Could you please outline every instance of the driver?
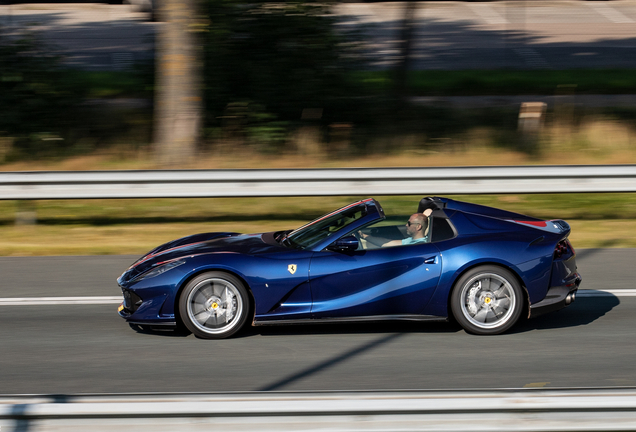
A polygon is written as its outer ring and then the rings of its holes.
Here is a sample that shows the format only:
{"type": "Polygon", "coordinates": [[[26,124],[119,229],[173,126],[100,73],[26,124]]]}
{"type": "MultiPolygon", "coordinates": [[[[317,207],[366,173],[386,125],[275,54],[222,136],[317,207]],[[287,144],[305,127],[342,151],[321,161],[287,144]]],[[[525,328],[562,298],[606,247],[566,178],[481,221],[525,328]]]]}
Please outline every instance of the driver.
{"type": "Polygon", "coordinates": [[[359,233],[362,238],[371,243],[377,246],[387,247],[414,244],[429,241],[426,234],[428,226],[428,216],[433,212],[430,208],[421,213],[416,213],[411,215],[406,225],[407,237],[401,240],[389,240],[377,237],[373,237],[360,231],[359,233]]]}

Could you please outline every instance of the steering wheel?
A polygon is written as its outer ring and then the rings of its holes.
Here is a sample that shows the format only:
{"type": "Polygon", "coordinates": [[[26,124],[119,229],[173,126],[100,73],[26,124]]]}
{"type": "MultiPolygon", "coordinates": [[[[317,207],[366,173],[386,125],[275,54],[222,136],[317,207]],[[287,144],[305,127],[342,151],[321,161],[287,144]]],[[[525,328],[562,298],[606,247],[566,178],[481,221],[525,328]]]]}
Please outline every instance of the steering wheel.
{"type": "Polygon", "coordinates": [[[358,244],[359,244],[358,250],[362,250],[367,249],[366,244],[367,243],[366,239],[363,238],[360,233],[360,230],[357,230],[352,233],[352,235],[358,240],[358,244]]]}

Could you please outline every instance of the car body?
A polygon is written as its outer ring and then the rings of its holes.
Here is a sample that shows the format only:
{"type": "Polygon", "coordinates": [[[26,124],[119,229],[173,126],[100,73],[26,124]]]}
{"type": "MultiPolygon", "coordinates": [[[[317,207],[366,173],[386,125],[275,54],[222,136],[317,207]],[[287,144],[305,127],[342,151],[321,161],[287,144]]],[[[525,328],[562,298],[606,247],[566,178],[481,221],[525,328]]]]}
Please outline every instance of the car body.
{"type": "Polygon", "coordinates": [[[235,333],[247,322],[257,325],[373,320],[439,320],[454,319],[472,334],[496,334],[506,331],[522,317],[534,316],[564,307],[574,300],[581,279],[576,266],[575,252],[568,240],[571,227],[563,220],[547,221],[489,207],[438,197],[427,197],[414,204],[414,212],[427,214],[426,241],[397,247],[376,246],[364,239],[375,238],[397,240],[405,238],[405,220],[387,217],[379,203],[371,198],[355,202],[321,217],[295,230],[250,234],[223,232],[198,234],[163,244],[139,259],[117,279],[125,297],[118,313],[131,324],[151,327],[184,325],[199,338],[223,338],[235,333]]]}

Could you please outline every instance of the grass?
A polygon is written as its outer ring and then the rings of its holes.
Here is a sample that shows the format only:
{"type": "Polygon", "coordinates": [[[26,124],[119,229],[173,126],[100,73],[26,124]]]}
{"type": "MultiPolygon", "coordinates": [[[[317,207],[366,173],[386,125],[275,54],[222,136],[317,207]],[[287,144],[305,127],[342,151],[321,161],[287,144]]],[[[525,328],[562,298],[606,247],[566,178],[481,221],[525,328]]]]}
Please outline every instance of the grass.
{"type": "MultiPolygon", "coordinates": [[[[414,71],[409,74],[409,87],[413,95],[458,96],[497,95],[552,95],[561,91],[574,91],[578,94],[636,94],[636,76],[631,69],[577,69],[575,70],[500,70],[414,71]]],[[[354,80],[363,83],[370,92],[386,91],[392,88],[393,84],[391,73],[380,71],[364,71],[354,73],[354,80]]]]}
{"type": "MultiPolygon", "coordinates": [[[[74,224],[62,226],[41,225],[25,226],[0,226],[0,255],[5,256],[87,255],[103,255],[126,254],[140,255],[167,241],[200,232],[223,231],[254,232],[276,230],[289,227],[287,223],[275,222],[255,222],[249,223],[172,223],[132,224],[105,226],[97,226],[82,224],[74,224]]],[[[294,222],[294,226],[298,226],[299,222],[294,222]]]]}
{"type": "MultiPolygon", "coordinates": [[[[0,256],[141,254],[169,240],[200,232],[231,231],[250,233],[294,228],[330,210],[350,202],[361,197],[328,197],[300,198],[185,199],[36,201],[30,203],[10,201],[0,202],[0,256]],[[37,212],[38,225],[14,225],[16,211],[37,212]]],[[[543,218],[559,218],[567,220],[572,226],[571,240],[576,248],[613,247],[636,247],[636,194],[540,194],[536,195],[497,195],[457,196],[453,198],[501,208],[543,218]]],[[[416,210],[420,196],[383,196],[378,198],[388,215],[408,215],[416,210]]]]}
{"type": "Polygon", "coordinates": [[[139,68],[131,71],[87,71],[75,69],[67,69],[65,73],[69,81],[74,83],[78,88],[85,89],[85,93],[88,98],[139,97],[152,97],[152,80],[151,69],[145,72],[139,68]]]}
{"type": "MultiPolygon", "coordinates": [[[[448,71],[436,70],[411,72],[409,76],[409,86],[413,95],[459,96],[484,95],[554,95],[560,86],[575,86],[574,90],[578,94],[636,94],[636,76],[631,69],[584,69],[562,70],[507,70],[456,70],[448,71]]],[[[71,70],[72,80],[76,85],[89,90],[89,97],[93,98],[126,96],[127,97],[149,97],[152,93],[152,80],[151,67],[146,72],[142,69],[130,72],[80,71],[71,70]]],[[[391,72],[381,71],[358,71],[351,74],[351,82],[362,84],[370,94],[382,93],[393,89],[394,85],[391,72]]]]}
{"type": "MultiPolygon", "coordinates": [[[[107,226],[161,223],[252,223],[256,221],[307,221],[365,196],[345,196],[337,197],[226,198],[98,200],[46,200],[29,202],[9,201],[0,202],[0,226],[14,225],[16,211],[36,211],[39,225],[56,226],[89,225],[94,226],[107,226]]],[[[559,218],[569,220],[619,220],[636,219],[636,193],[616,193],[612,194],[531,194],[509,195],[458,195],[451,198],[495,207],[536,217],[547,219],[559,218]]],[[[408,215],[415,211],[422,196],[375,196],[389,215],[408,215]]]]}

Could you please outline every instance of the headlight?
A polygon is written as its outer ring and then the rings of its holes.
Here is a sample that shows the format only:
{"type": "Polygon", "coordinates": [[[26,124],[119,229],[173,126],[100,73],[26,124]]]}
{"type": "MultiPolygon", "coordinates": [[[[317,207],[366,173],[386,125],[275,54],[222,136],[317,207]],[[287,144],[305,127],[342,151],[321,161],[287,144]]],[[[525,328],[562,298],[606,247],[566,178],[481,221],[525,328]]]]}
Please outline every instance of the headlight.
{"type": "Polygon", "coordinates": [[[175,261],[171,261],[153,268],[146,272],[140,275],[133,279],[134,282],[138,282],[142,280],[152,278],[160,275],[170,270],[183,264],[185,264],[185,260],[177,260],[175,261]]]}

